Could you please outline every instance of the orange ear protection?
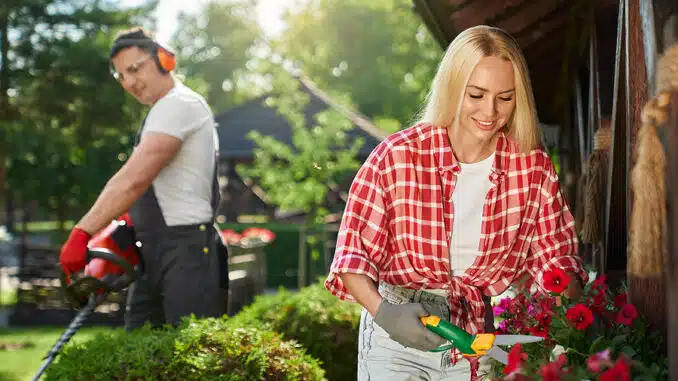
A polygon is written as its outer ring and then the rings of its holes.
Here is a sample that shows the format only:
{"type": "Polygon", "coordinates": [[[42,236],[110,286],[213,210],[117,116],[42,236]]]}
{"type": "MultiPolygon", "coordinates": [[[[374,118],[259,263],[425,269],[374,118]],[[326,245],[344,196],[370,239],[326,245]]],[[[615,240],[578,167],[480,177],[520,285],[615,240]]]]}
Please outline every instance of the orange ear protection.
{"type": "Polygon", "coordinates": [[[165,73],[168,73],[172,71],[176,68],[176,59],[175,54],[161,46],[158,46],[155,54],[155,58],[160,70],[165,73]]]}

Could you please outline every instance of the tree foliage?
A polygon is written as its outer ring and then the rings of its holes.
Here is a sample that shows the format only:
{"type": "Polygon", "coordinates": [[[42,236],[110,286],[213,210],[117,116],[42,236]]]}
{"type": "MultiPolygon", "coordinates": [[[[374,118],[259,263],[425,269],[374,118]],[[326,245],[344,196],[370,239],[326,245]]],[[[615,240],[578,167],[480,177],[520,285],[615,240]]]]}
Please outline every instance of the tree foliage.
{"type": "Polygon", "coordinates": [[[250,165],[241,165],[236,169],[243,177],[255,180],[265,191],[272,203],[287,211],[302,210],[308,214],[308,220],[310,224],[322,223],[323,219],[328,213],[328,192],[342,183],[359,168],[360,163],[357,159],[357,153],[364,143],[363,139],[349,140],[347,132],[356,127],[345,116],[333,109],[322,111],[315,115],[313,120],[307,120],[303,113],[309,100],[308,94],[299,90],[300,83],[298,79],[278,67],[271,74],[273,91],[265,101],[268,106],[273,107],[289,122],[292,132],[292,147],[270,136],[265,136],[256,131],[251,131],[248,137],[258,145],[254,152],[255,161],[250,165]]]}
{"type": "Polygon", "coordinates": [[[130,138],[140,121],[142,108],[122,90],[109,74],[108,51],[115,32],[132,25],[136,17],[147,14],[153,4],[129,10],[112,9],[104,3],[81,0],[33,0],[4,4],[1,14],[7,22],[7,43],[2,48],[7,60],[2,62],[6,92],[5,117],[2,121],[7,159],[7,183],[13,194],[21,202],[36,201],[46,213],[55,213],[59,219],[72,218],[92,202],[107,179],[120,165],[130,138]]]}
{"type": "Polygon", "coordinates": [[[382,126],[392,130],[407,126],[418,112],[427,92],[442,54],[441,50],[412,9],[411,0],[310,0],[300,9],[287,13],[284,19],[289,26],[273,45],[275,51],[294,63],[302,71],[323,88],[347,93],[361,112],[374,119],[382,126]]]}
{"type": "Polygon", "coordinates": [[[216,113],[222,112],[244,100],[249,98],[248,88],[244,87],[240,78],[248,71],[247,64],[251,57],[251,51],[261,37],[261,30],[256,21],[255,14],[256,0],[240,0],[225,2],[212,0],[204,5],[197,14],[180,13],[178,22],[181,27],[173,36],[173,44],[178,53],[180,65],[179,71],[194,80],[199,79],[203,82],[202,91],[208,102],[216,113]]]}

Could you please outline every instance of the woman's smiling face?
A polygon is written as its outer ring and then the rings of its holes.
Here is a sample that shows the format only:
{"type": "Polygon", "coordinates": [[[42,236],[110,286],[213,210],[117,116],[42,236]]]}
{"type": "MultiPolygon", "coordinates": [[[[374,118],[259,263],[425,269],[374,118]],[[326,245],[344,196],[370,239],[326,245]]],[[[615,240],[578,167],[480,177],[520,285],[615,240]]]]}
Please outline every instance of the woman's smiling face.
{"type": "Polygon", "coordinates": [[[501,128],[505,126],[514,111],[516,103],[515,96],[515,79],[513,66],[510,61],[498,57],[488,56],[480,60],[471,75],[464,93],[458,126],[460,135],[464,135],[468,138],[475,138],[480,143],[490,141],[501,128]]]}

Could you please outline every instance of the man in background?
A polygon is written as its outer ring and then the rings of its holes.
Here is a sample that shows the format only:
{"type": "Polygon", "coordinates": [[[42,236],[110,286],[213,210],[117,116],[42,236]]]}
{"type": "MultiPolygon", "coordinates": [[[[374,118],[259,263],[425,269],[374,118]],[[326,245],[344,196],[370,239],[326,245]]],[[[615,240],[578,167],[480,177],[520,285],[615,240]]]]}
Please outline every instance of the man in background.
{"type": "Polygon", "coordinates": [[[219,198],[217,178],[218,152],[218,139],[212,112],[203,97],[181,83],[172,73],[176,65],[174,54],[154,40],[151,34],[141,28],[134,28],[118,34],[109,53],[113,75],[125,90],[150,109],[137,136],[134,151],[127,161],[108,182],[91,208],[73,229],[60,254],[60,263],[66,274],[82,270],[86,265],[87,244],[90,238],[113,220],[128,212],[138,240],[141,244],[142,275],[130,287],[124,324],[129,331],[148,322],[157,327],[168,323],[176,326],[185,315],[194,314],[199,317],[216,317],[225,313],[224,291],[220,285],[221,259],[217,249],[218,235],[213,225],[219,198]]]}

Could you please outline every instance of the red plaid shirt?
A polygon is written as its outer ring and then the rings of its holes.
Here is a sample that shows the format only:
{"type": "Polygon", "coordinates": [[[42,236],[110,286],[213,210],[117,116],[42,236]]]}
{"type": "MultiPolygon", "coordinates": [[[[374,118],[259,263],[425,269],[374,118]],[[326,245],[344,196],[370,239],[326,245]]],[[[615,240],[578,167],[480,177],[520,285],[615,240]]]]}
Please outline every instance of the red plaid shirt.
{"type": "Polygon", "coordinates": [[[453,277],[450,270],[449,245],[454,216],[454,207],[451,201],[457,175],[461,168],[453,153],[446,129],[420,124],[390,136],[375,149],[357,173],[352,185],[340,228],[335,255],[325,287],[341,299],[355,301],[336,274],[349,272],[369,275],[372,280],[415,289],[448,289],[452,322],[472,333],[483,331],[485,309],[482,294],[492,296],[500,294],[527,272],[534,281],[546,270],[556,267],[578,274],[584,281],[588,278],[577,252],[577,240],[573,218],[560,191],[556,172],[550,159],[542,149],[536,149],[521,155],[516,144],[501,134],[497,144],[495,157],[490,176],[493,185],[485,198],[479,247],[481,254],[464,273],[453,277]]]}

